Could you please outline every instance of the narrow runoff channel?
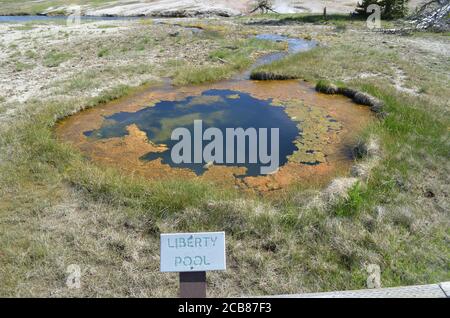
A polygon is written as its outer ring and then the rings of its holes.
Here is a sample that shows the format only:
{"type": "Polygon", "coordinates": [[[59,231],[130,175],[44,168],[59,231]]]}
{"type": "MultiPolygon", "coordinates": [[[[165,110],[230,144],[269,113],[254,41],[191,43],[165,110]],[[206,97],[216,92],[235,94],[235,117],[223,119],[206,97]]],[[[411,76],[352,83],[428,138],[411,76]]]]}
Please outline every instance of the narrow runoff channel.
{"type": "Polygon", "coordinates": [[[175,179],[195,179],[211,181],[220,186],[263,192],[284,189],[293,184],[312,186],[322,186],[336,176],[348,174],[353,162],[352,150],[362,129],[374,118],[369,107],[355,104],[349,98],[318,93],[310,84],[297,80],[275,81],[255,81],[249,79],[251,70],[258,66],[273,62],[288,55],[310,50],[316,46],[316,42],[289,38],[277,35],[264,34],[256,37],[264,40],[284,41],[289,44],[287,52],[271,54],[261,58],[247,71],[229,80],[216,83],[195,86],[175,87],[168,85],[146,89],[121,99],[80,112],[59,122],[56,128],[57,136],[63,141],[71,143],[94,161],[102,165],[112,166],[131,174],[138,174],[152,180],[175,179]],[[241,146],[237,139],[229,138],[228,129],[236,131],[240,128],[247,132],[254,128],[255,134],[248,134],[241,146]],[[179,157],[174,158],[173,153],[179,153],[179,157]],[[232,139],[235,144],[227,144],[232,139]],[[213,140],[217,147],[212,148],[213,140]]]}

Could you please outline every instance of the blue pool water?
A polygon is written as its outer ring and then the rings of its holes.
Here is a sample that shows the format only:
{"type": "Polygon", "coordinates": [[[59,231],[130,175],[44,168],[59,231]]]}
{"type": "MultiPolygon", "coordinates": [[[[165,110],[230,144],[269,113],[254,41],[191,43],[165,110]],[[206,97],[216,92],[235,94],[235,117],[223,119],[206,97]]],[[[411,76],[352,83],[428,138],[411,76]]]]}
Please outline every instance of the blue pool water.
{"type": "MultiPolygon", "coordinates": [[[[168,146],[168,150],[161,153],[151,152],[141,158],[143,160],[155,160],[161,158],[162,162],[176,168],[189,168],[199,175],[205,171],[207,162],[195,163],[184,163],[178,164],[173,162],[171,156],[171,149],[178,141],[171,140],[171,135],[173,130],[180,127],[187,128],[190,132],[193,141],[194,135],[194,120],[203,120],[203,131],[210,127],[217,127],[226,137],[226,128],[253,128],[257,130],[261,128],[267,128],[269,137],[267,150],[269,155],[271,150],[270,135],[271,128],[279,128],[279,166],[285,165],[288,157],[298,148],[293,144],[300,132],[296,123],[289,117],[281,106],[272,106],[272,100],[263,100],[255,98],[248,94],[239,91],[225,90],[206,90],[199,96],[191,96],[182,100],[172,101],[162,101],[136,112],[121,112],[105,117],[102,128],[84,133],[90,138],[105,139],[115,137],[121,137],[128,134],[127,127],[134,124],[141,130],[145,132],[150,141],[156,144],[164,144],[168,146]]],[[[245,150],[246,164],[229,163],[213,163],[219,165],[246,167],[247,171],[246,176],[256,176],[261,174],[261,166],[268,166],[258,160],[257,163],[248,163],[249,153],[249,145],[247,138],[245,150]]],[[[234,153],[236,159],[237,143],[235,143],[234,153]]],[[[203,141],[203,148],[211,141],[203,141]]],[[[192,145],[191,153],[194,154],[194,141],[192,145]]],[[[224,146],[224,159],[226,156],[226,147],[224,146]]]]}

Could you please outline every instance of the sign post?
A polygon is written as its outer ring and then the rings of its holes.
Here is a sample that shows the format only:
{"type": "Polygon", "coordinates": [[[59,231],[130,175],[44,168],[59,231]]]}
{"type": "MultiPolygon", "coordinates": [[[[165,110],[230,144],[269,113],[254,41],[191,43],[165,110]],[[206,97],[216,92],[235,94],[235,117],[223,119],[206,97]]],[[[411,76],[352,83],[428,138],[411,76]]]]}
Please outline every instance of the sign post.
{"type": "Polygon", "coordinates": [[[200,272],[180,272],[179,276],[180,280],[180,292],[179,294],[180,298],[206,298],[206,271],[202,271],[200,272]]]}
{"type": "Polygon", "coordinates": [[[219,270],[226,270],[225,241],[225,232],[209,232],[207,233],[185,233],[161,234],[161,259],[160,268],[161,272],[180,272],[180,298],[206,298],[206,271],[219,270]]]}

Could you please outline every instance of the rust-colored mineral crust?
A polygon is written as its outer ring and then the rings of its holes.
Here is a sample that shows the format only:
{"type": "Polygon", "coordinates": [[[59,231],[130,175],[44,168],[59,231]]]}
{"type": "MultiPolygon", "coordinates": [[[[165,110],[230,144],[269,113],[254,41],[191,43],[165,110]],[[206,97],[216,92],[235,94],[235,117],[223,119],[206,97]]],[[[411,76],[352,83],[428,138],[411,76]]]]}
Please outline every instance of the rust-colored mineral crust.
{"type": "Polygon", "coordinates": [[[359,133],[374,117],[368,107],[355,104],[348,98],[341,96],[332,96],[318,93],[308,84],[294,80],[288,81],[253,81],[223,82],[215,84],[168,89],[164,88],[153,88],[113,102],[80,112],[60,122],[56,128],[57,136],[63,141],[71,143],[94,161],[102,165],[109,165],[131,174],[139,174],[152,180],[173,179],[185,178],[211,181],[222,187],[237,187],[252,191],[263,192],[284,189],[293,184],[312,185],[323,185],[338,175],[344,175],[348,173],[353,162],[351,150],[359,133]],[[146,107],[151,107],[161,100],[171,101],[180,100],[190,96],[200,96],[203,91],[211,89],[232,90],[247,93],[258,99],[272,99],[273,107],[284,106],[286,112],[299,126],[301,134],[295,143],[298,149],[278,171],[270,175],[254,177],[238,177],[245,174],[245,167],[210,166],[203,175],[197,176],[192,170],[174,168],[162,163],[160,159],[152,161],[140,160],[141,157],[150,152],[162,152],[168,148],[164,145],[156,145],[135,125],[127,126],[128,136],[103,139],[87,138],[84,133],[101,127],[106,117],[119,112],[135,112],[146,107]]]}

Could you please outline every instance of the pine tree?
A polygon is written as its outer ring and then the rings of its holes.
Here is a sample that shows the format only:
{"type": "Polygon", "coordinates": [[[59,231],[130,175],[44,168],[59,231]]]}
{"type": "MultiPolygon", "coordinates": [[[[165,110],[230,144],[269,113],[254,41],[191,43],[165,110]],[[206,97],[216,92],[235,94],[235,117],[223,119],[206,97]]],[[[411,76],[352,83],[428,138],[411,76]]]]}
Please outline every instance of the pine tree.
{"type": "Polygon", "coordinates": [[[362,3],[358,3],[358,5],[356,9],[356,13],[363,16],[367,16],[372,13],[367,13],[367,7],[372,4],[376,4],[380,6],[381,10],[381,14],[383,19],[396,19],[405,17],[407,13],[407,4],[409,0],[362,0],[362,3]]]}

